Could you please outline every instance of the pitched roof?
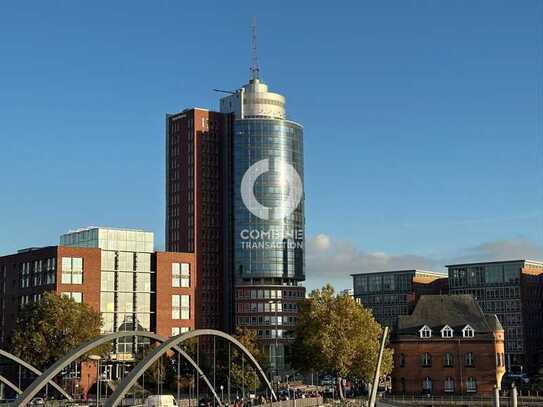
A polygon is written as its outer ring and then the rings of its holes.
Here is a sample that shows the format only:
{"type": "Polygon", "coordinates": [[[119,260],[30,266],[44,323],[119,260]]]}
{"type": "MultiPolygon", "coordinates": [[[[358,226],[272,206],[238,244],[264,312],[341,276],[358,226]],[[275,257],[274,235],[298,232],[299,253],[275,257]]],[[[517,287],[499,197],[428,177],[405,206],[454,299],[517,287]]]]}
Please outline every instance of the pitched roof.
{"type": "Polygon", "coordinates": [[[422,295],[419,300],[412,314],[408,316],[399,316],[397,334],[407,334],[417,332],[422,326],[427,325],[433,330],[440,331],[445,325],[449,325],[454,331],[463,329],[466,325],[470,325],[478,334],[487,333],[492,333],[497,329],[503,329],[496,316],[491,314],[484,314],[482,310],[475,300],[471,295],[422,295]]]}

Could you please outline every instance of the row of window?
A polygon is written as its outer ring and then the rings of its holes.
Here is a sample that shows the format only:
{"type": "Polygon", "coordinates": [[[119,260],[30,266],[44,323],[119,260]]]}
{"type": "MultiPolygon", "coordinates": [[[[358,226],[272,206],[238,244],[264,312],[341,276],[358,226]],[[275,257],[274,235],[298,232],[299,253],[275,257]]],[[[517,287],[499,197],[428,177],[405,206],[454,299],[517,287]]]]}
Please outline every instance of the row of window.
{"type": "MultiPolygon", "coordinates": [[[[443,355],[443,367],[454,367],[454,353],[448,352],[443,355]]],[[[475,367],[475,357],[472,352],[464,353],[464,367],[475,367]]],[[[421,355],[420,359],[422,367],[428,367],[432,366],[432,355],[427,352],[422,354],[421,355]]],[[[505,360],[504,353],[496,353],[496,367],[505,366],[505,360]]],[[[398,364],[401,368],[406,366],[406,359],[404,353],[400,353],[398,357],[398,364]]]]}
{"type": "Polygon", "coordinates": [[[276,338],[278,339],[288,337],[287,330],[279,329],[271,329],[269,330],[257,330],[257,337],[262,338],[270,338],[274,339],[276,338]]]}
{"type": "Polygon", "coordinates": [[[43,285],[48,285],[56,283],[56,258],[51,258],[36,260],[32,262],[26,262],[18,264],[19,276],[19,288],[27,288],[31,286],[37,287],[43,285]]]}
{"type": "MultiPolygon", "coordinates": [[[[454,331],[449,325],[445,325],[440,331],[442,338],[454,338],[454,331]]],[[[432,329],[426,325],[425,325],[419,330],[419,334],[421,338],[432,338],[432,329]]],[[[475,333],[474,329],[470,325],[466,325],[461,331],[464,338],[470,338],[474,337],[475,333]]]]}
{"type": "MultiPolygon", "coordinates": [[[[420,355],[420,366],[425,367],[431,367],[433,358],[431,353],[425,352],[420,355]]],[[[468,352],[464,354],[464,367],[475,367],[475,356],[473,352],[468,352]]],[[[454,367],[454,357],[453,353],[448,352],[443,355],[443,367],[454,367]]],[[[400,353],[398,357],[398,363],[399,367],[406,367],[406,358],[404,353],[400,353]]],[[[504,363],[504,358],[503,354],[497,354],[496,359],[496,363],[504,363]]]]}
{"type": "Polygon", "coordinates": [[[297,303],[286,303],[270,302],[268,303],[237,303],[236,308],[238,313],[261,313],[284,312],[293,312],[297,311],[298,307],[297,303]]]}
{"type": "Polygon", "coordinates": [[[237,297],[241,299],[243,298],[260,299],[293,298],[291,297],[304,298],[304,289],[300,290],[262,289],[237,289],[237,297]]]}
{"type": "MultiPolygon", "coordinates": [[[[422,393],[432,394],[434,382],[431,377],[425,377],[422,382],[422,393]]],[[[466,392],[471,393],[477,392],[477,382],[475,377],[471,376],[467,378],[466,385],[466,392]]],[[[455,392],[455,381],[453,377],[447,377],[444,382],[444,392],[449,393],[455,392]]],[[[401,378],[401,383],[404,393],[405,391],[405,378],[401,378]]]]}
{"type": "Polygon", "coordinates": [[[239,316],[238,319],[238,324],[241,325],[272,325],[270,326],[280,325],[295,326],[297,318],[289,316],[257,316],[239,316]]]}
{"type": "Polygon", "coordinates": [[[449,285],[451,288],[458,287],[490,285],[495,284],[518,284],[520,280],[521,268],[521,263],[490,264],[464,267],[453,267],[449,268],[449,285]]]}

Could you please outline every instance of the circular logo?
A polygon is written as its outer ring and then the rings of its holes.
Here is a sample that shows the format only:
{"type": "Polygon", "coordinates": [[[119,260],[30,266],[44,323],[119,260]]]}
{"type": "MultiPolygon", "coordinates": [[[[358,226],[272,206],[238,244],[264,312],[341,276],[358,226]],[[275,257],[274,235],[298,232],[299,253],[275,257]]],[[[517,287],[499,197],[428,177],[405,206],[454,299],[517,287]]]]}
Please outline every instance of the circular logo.
{"type": "Polygon", "coordinates": [[[272,162],[270,159],[264,159],[257,162],[247,169],[241,181],[241,195],[243,202],[249,211],[254,215],[264,220],[272,219],[277,220],[282,219],[290,215],[297,207],[301,201],[303,194],[303,187],[301,178],[295,168],[290,164],[276,157],[272,162]],[[278,207],[268,207],[261,204],[257,199],[254,192],[254,186],[257,178],[268,171],[273,171],[279,173],[279,179],[282,187],[288,185],[288,194],[278,207]],[[273,169],[269,166],[273,163],[273,169]]]}

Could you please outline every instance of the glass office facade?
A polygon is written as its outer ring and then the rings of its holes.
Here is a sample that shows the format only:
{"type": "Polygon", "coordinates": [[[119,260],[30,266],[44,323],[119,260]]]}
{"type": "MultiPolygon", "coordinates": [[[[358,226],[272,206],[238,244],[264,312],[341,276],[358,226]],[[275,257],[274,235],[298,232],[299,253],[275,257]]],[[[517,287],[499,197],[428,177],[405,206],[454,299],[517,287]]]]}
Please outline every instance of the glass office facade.
{"type": "MultiPolygon", "coordinates": [[[[103,320],[102,327],[102,333],[139,330],[150,331],[153,316],[152,305],[154,292],[153,287],[155,279],[151,263],[151,255],[154,249],[154,233],[140,230],[127,230],[112,228],[89,228],[79,230],[62,235],[60,241],[63,246],[101,248],[100,305],[103,320]]],[[[148,339],[126,337],[115,341],[116,354],[132,354],[142,344],[148,344],[148,339]]]]}
{"type": "Polygon", "coordinates": [[[505,348],[508,368],[515,365],[522,365],[525,351],[522,306],[521,276],[524,265],[523,261],[517,262],[495,262],[447,266],[449,275],[449,288],[451,294],[472,294],[485,313],[495,313],[505,329],[505,348]]]}
{"type": "Polygon", "coordinates": [[[292,338],[291,333],[297,312],[296,301],[304,297],[305,289],[296,285],[305,279],[304,268],[304,222],[303,171],[303,128],[294,122],[267,118],[237,120],[234,125],[232,170],[233,188],[233,270],[236,283],[236,324],[248,327],[256,331],[258,339],[263,341],[269,360],[270,374],[277,375],[287,368],[285,361],[286,347],[292,338]],[[269,169],[253,179],[252,188],[257,204],[266,208],[268,217],[256,215],[250,204],[242,198],[242,184],[245,175],[250,168],[266,160],[269,169]],[[278,295],[249,301],[239,293],[249,289],[251,293],[296,293],[296,300],[278,295]],[[292,202],[297,186],[288,169],[289,164],[299,175],[301,199],[296,207],[292,202]]]}
{"type": "Polygon", "coordinates": [[[288,175],[283,167],[273,166],[277,160],[292,165],[303,182],[303,128],[294,122],[270,119],[247,119],[235,121],[233,148],[233,171],[234,193],[233,205],[234,229],[234,267],[236,278],[262,278],[271,277],[304,280],[304,196],[294,211],[283,218],[274,219],[270,211],[270,219],[262,219],[251,212],[243,201],[241,194],[242,179],[249,168],[262,160],[269,160],[270,170],[256,178],[254,185],[254,194],[257,202],[273,211],[286,211],[289,197],[289,188],[288,175]]]}
{"type": "Polygon", "coordinates": [[[446,278],[446,275],[418,270],[406,270],[404,271],[395,271],[376,273],[357,274],[353,275],[353,289],[354,298],[366,308],[371,309],[375,319],[384,326],[395,329],[399,315],[408,315],[412,310],[415,298],[422,294],[440,294],[439,287],[432,288],[432,282],[446,278]]]}

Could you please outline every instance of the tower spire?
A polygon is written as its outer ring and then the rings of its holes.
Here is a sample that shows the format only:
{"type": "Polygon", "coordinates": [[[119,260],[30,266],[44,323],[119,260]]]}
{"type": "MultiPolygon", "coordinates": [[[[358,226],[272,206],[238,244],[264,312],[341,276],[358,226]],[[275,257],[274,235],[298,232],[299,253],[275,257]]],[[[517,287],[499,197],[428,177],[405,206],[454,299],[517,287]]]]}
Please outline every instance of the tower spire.
{"type": "Polygon", "coordinates": [[[252,53],[251,54],[251,76],[253,80],[259,79],[260,73],[257,56],[256,33],[256,17],[253,17],[252,22],[252,28],[251,49],[252,53]]]}

